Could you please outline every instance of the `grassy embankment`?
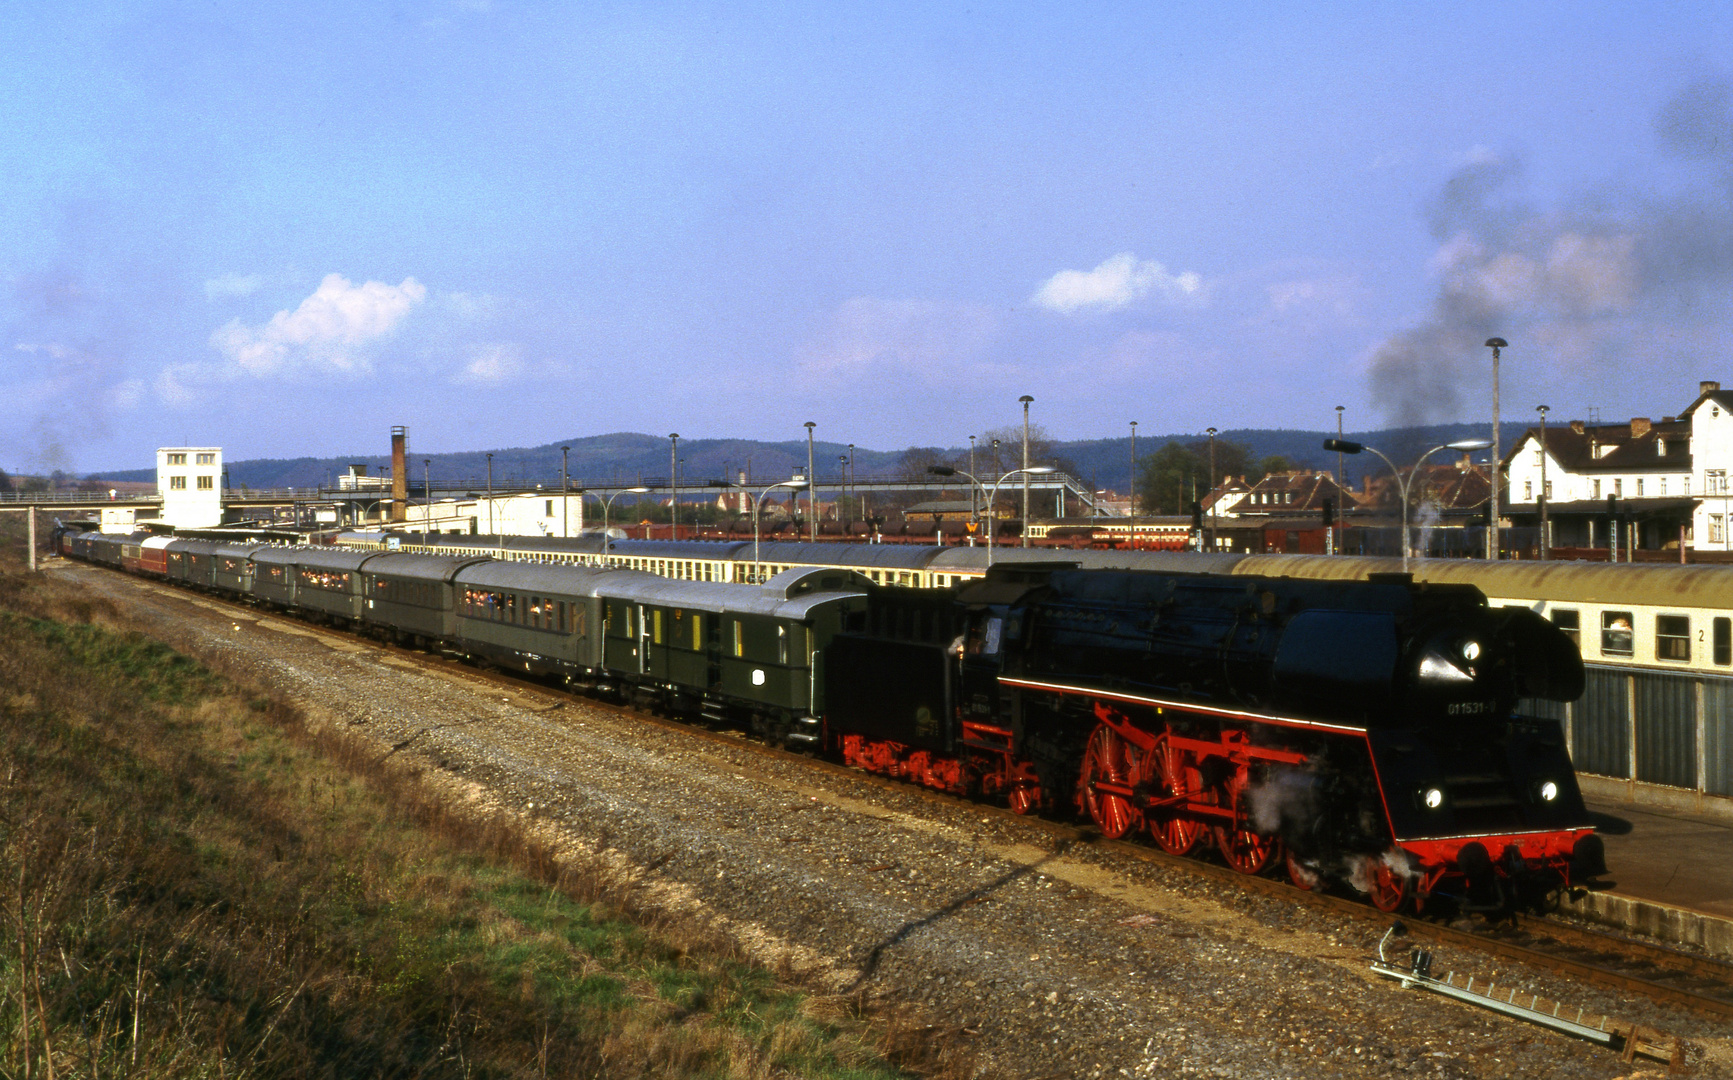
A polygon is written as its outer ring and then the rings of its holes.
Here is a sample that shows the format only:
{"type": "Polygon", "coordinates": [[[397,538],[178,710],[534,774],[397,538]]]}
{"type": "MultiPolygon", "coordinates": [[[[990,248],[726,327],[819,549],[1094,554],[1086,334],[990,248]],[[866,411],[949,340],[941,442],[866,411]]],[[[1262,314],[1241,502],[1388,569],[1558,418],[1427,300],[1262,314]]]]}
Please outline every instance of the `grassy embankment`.
{"type": "Polygon", "coordinates": [[[47,575],[26,576],[15,539],[0,550],[0,1071],[11,1077],[126,1076],[763,1076],[870,1077],[968,1070],[885,1017],[863,1016],[858,1003],[810,993],[747,961],[724,940],[636,909],[629,893],[598,875],[563,865],[511,819],[469,817],[434,800],[415,774],[354,737],[310,729],[295,709],[144,636],[118,611],[47,575]]]}

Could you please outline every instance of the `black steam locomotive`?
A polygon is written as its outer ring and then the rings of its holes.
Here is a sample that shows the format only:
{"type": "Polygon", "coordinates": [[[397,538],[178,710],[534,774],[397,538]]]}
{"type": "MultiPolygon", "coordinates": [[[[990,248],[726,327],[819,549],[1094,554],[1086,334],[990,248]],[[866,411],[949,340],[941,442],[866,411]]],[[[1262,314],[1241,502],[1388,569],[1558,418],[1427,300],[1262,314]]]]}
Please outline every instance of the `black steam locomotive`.
{"type": "Polygon", "coordinates": [[[1279,863],[1304,888],[1345,881],[1386,911],[1446,898],[1462,908],[1497,909],[1526,904],[1604,871],[1600,845],[1588,821],[1558,723],[1519,714],[1522,699],[1574,700],[1584,689],[1581,659],[1569,638],[1527,609],[1490,608],[1475,587],[1415,584],[1403,574],[1360,583],[1065,569],[1045,564],[995,566],[986,579],[941,595],[882,590],[863,629],[833,638],[825,652],[828,736],[851,764],[961,793],[1004,793],[1019,812],[1076,805],[1111,838],[1144,832],[1174,854],[1212,847],[1235,869],[1257,874],[1279,863]],[[941,645],[926,628],[944,620],[958,632],[941,645]]]}

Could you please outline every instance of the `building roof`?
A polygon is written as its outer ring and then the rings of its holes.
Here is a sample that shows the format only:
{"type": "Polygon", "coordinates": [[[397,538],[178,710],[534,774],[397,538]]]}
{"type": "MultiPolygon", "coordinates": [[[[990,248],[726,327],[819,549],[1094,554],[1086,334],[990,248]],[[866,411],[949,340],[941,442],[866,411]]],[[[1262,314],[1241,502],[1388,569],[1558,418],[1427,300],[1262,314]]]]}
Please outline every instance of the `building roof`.
{"type": "MultiPolygon", "coordinates": [[[[1692,468],[1690,449],[1691,426],[1688,419],[1667,417],[1658,422],[1638,417],[1628,423],[1589,425],[1577,420],[1565,426],[1548,426],[1545,435],[1545,446],[1549,457],[1569,471],[1582,473],[1662,473],[1690,472],[1692,468]]],[[[1506,468],[1530,441],[1540,445],[1540,428],[1529,427],[1504,458],[1506,468]]]]}

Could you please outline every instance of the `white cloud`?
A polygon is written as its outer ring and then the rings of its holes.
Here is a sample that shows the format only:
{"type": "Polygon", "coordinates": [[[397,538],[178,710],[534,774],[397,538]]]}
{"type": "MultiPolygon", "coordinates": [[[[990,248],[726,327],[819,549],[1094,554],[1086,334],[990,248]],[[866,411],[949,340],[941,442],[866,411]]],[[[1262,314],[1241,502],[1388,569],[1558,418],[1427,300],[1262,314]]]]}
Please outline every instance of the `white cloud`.
{"type": "Polygon", "coordinates": [[[415,306],[426,298],[426,289],[412,277],[395,286],[372,280],[357,286],[341,275],[332,272],[294,311],[279,310],[266,325],[251,328],[236,318],[213,333],[209,342],[227,358],[234,374],[263,376],[303,369],[344,372],[365,372],[372,367],[368,347],[391,334],[415,306]]]}
{"type": "Polygon", "coordinates": [[[256,275],[227,275],[207,280],[204,285],[207,299],[214,301],[222,298],[247,296],[257,291],[263,284],[262,276],[256,275]]]}
{"type": "Polygon", "coordinates": [[[973,371],[998,330],[992,313],[982,308],[917,300],[890,300],[859,296],[840,304],[820,340],[803,350],[800,367],[811,378],[839,375],[857,377],[869,374],[912,373],[930,379],[936,372],[967,373],[973,371]]]}
{"type": "Polygon", "coordinates": [[[1133,253],[1125,252],[1112,256],[1090,271],[1063,270],[1053,275],[1033,295],[1032,302],[1067,316],[1085,308],[1117,310],[1153,294],[1170,303],[1202,301],[1206,292],[1201,275],[1190,271],[1172,275],[1160,262],[1138,259],[1133,253]]]}
{"type": "Polygon", "coordinates": [[[491,343],[476,346],[469,361],[453,381],[461,383],[484,385],[499,384],[519,377],[525,370],[521,346],[509,343],[491,343]]]}

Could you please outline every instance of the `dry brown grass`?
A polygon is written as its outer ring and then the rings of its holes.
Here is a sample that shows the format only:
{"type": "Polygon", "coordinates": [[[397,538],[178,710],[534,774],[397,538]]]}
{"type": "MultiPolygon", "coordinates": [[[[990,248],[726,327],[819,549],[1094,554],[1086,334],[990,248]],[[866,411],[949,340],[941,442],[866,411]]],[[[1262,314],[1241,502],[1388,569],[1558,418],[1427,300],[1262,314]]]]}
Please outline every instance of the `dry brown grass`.
{"type": "Polygon", "coordinates": [[[0,553],[0,1073],[15,1077],[118,1076],[806,1076],[969,1075],[972,1063],[911,1016],[812,993],[749,962],[726,936],[640,905],[634,890],[595,868],[566,862],[515,817],[456,809],[419,775],[355,737],[309,726],[297,708],[140,633],[123,612],[42,575],[24,576],[14,549],[0,553]]]}

